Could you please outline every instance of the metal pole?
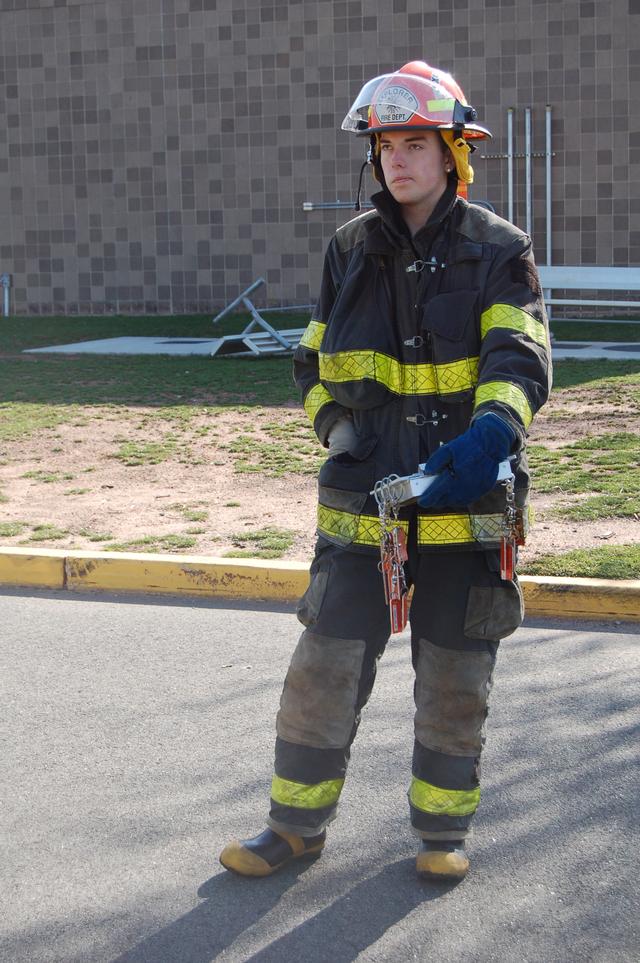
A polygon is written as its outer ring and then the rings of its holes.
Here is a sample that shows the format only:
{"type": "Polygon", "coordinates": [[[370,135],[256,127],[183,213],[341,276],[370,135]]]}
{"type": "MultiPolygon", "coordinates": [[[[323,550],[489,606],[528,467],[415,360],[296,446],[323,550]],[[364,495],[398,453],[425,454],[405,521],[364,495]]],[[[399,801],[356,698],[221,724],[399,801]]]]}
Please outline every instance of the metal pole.
{"type": "Polygon", "coordinates": [[[530,106],[525,109],[525,181],[526,207],[525,228],[530,237],[532,233],[532,172],[531,149],[531,118],[532,112],[530,106]]]}
{"type": "Polygon", "coordinates": [[[513,132],[514,108],[508,108],[507,113],[507,178],[508,182],[507,186],[508,200],[508,220],[513,223],[514,218],[513,173],[513,159],[514,155],[513,132]]]}
{"type": "Polygon", "coordinates": [[[9,317],[10,313],[10,298],[11,274],[5,273],[0,276],[0,284],[3,289],[3,317],[9,317]]]}
{"type": "Polygon", "coordinates": [[[547,265],[552,265],[552,186],[551,169],[552,147],[552,127],[551,123],[552,115],[552,109],[551,105],[546,105],[546,140],[545,151],[546,173],[546,261],[547,265]]]}
{"type": "Polygon", "coordinates": [[[231,302],[211,320],[214,324],[241,303],[242,303],[244,298],[246,297],[259,286],[266,283],[264,278],[259,278],[246,289],[235,299],[231,302]]]}

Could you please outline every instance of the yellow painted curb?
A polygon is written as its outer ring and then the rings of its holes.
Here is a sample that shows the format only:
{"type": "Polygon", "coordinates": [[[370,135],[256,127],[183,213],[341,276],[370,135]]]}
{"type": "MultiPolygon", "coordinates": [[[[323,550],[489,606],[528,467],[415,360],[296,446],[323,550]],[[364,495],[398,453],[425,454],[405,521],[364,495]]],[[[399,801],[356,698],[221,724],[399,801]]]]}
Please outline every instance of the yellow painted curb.
{"type": "MultiPolygon", "coordinates": [[[[303,594],[309,583],[309,565],[298,562],[132,553],[86,552],[20,548],[0,548],[0,585],[37,587],[58,589],[167,594],[254,600],[295,601],[303,594]]],[[[592,579],[520,576],[527,615],[563,618],[632,621],[640,621],[640,580],[620,581],[592,579]]]]}
{"type": "Polygon", "coordinates": [[[298,563],[282,561],[267,562],[251,559],[239,561],[220,558],[192,556],[172,556],[130,553],[85,552],[68,554],[65,564],[67,588],[146,593],[185,594],[200,596],[238,599],[293,600],[299,598],[308,585],[308,566],[298,563]]]}
{"type": "Polygon", "coordinates": [[[8,549],[0,548],[0,585],[13,586],[24,586],[59,589],[64,588],[65,580],[65,560],[67,553],[63,551],[13,548],[8,549]]]}
{"type": "Polygon", "coordinates": [[[602,579],[520,576],[519,580],[523,590],[526,611],[528,615],[570,618],[640,621],[640,580],[619,581],[602,579]]]}

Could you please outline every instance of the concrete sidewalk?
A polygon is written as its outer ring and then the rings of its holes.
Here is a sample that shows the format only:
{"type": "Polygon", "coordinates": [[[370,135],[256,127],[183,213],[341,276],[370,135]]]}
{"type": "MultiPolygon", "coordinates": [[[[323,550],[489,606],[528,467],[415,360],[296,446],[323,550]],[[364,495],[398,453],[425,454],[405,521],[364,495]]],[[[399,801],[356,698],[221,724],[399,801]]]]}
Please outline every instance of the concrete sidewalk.
{"type": "MultiPolygon", "coordinates": [[[[302,595],[308,584],[308,564],[283,561],[240,560],[195,556],[0,548],[0,586],[27,586],[40,588],[180,595],[188,597],[293,601],[302,595]]],[[[532,616],[640,621],[640,580],[618,581],[594,579],[520,576],[527,613],[532,616]]]]}

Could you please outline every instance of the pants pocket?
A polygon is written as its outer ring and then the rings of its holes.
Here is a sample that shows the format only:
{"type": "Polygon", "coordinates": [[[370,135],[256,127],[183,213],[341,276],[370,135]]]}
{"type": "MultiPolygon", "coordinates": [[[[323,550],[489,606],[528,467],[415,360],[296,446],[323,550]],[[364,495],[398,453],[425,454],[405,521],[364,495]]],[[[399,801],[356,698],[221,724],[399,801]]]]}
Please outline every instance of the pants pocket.
{"type": "Polygon", "coordinates": [[[524,616],[524,603],[521,589],[515,577],[513,581],[504,581],[499,578],[499,554],[495,552],[485,552],[485,558],[494,584],[470,587],[468,595],[464,626],[464,636],[471,638],[498,641],[512,634],[522,623],[524,616]]]}

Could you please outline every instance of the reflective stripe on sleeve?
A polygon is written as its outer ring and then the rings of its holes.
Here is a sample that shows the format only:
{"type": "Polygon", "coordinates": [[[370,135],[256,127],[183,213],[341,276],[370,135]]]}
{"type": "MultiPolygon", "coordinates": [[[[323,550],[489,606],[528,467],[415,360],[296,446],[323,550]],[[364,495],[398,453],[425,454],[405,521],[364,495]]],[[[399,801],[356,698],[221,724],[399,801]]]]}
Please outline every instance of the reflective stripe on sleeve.
{"type": "Polygon", "coordinates": [[[309,785],[288,780],[274,775],[272,780],[271,797],[277,804],[304,809],[316,809],[328,806],[337,802],[344,782],[343,778],[329,780],[315,784],[309,785]]]}
{"type": "Polygon", "coordinates": [[[320,347],[326,328],[326,324],[316,320],[311,320],[304,333],[300,341],[300,345],[318,351],[320,347]]]}
{"type": "Polygon", "coordinates": [[[496,401],[506,404],[518,414],[526,428],[530,425],[533,415],[529,402],[522,388],[515,383],[503,381],[491,381],[476,386],[474,409],[487,402],[496,401]]]}
{"type": "Polygon", "coordinates": [[[303,405],[306,413],[313,425],[316,416],[321,408],[334,400],[326,388],[320,382],[311,388],[305,397],[303,405]]]}
{"type": "Polygon", "coordinates": [[[473,388],[477,383],[479,359],[475,357],[435,365],[430,363],[416,364],[403,364],[393,357],[380,352],[369,350],[339,352],[332,354],[319,353],[320,378],[325,382],[341,383],[368,379],[383,385],[391,392],[402,395],[452,394],[473,388]]]}
{"type": "Polygon", "coordinates": [[[423,812],[437,815],[462,816],[474,813],[480,802],[480,787],[470,790],[462,790],[442,789],[413,776],[409,793],[409,798],[412,805],[423,812]]]}
{"type": "Polygon", "coordinates": [[[496,328],[504,328],[518,331],[525,334],[542,347],[548,347],[547,332],[543,324],[523,309],[508,304],[498,303],[493,305],[481,314],[481,334],[482,340],[492,330],[496,328]]]}

